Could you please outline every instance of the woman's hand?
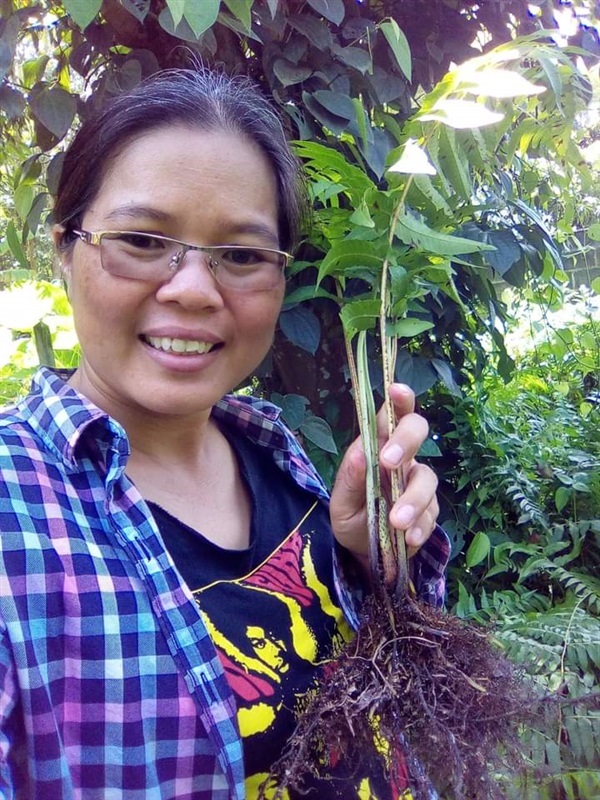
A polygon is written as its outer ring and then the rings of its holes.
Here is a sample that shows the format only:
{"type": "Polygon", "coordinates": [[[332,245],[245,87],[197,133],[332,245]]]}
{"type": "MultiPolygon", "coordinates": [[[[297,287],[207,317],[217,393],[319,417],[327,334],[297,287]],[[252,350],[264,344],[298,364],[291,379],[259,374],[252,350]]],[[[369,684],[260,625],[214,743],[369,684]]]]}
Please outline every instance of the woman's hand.
{"type": "MultiPolygon", "coordinates": [[[[377,417],[381,467],[385,485],[389,485],[389,476],[394,469],[405,482],[404,491],[390,510],[389,519],[394,528],[406,531],[405,541],[412,556],[432,534],[439,511],[436,493],[438,481],[432,469],[415,461],[415,456],[428,433],[428,425],[425,419],[414,411],[415,400],[413,391],[404,384],[392,384],[389,394],[394,406],[398,422],[392,435],[388,441],[385,413],[382,408],[377,417]]],[[[366,471],[366,461],[360,437],[350,446],[341,463],[331,497],[330,512],[333,531],[338,542],[349,551],[365,566],[368,562],[368,538],[365,483],[366,471]]]]}

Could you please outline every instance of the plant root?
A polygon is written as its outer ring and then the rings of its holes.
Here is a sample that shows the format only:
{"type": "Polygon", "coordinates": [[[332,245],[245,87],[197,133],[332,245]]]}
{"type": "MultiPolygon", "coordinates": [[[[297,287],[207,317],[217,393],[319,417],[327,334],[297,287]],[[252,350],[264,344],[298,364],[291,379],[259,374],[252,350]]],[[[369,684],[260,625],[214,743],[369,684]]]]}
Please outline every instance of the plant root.
{"type": "Polygon", "coordinates": [[[515,770],[519,764],[518,727],[534,719],[539,699],[531,683],[493,644],[487,631],[408,598],[397,604],[387,595],[372,595],[365,603],[361,627],[356,636],[326,672],[314,699],[303,714],[281,758],[273,767],[269,783],[278,787],[277,799],[287,789],[302,794],[304,780],[310,775],[322,778],[319,765],[339,756],[362,771],[375,758],[381,759],[391,784],[398,784],[400,767],[409,772],[412,797],[416,800],[432,798],[432,786],[447,800],[498,800],[505,796],[493,772],[515,770]]]}

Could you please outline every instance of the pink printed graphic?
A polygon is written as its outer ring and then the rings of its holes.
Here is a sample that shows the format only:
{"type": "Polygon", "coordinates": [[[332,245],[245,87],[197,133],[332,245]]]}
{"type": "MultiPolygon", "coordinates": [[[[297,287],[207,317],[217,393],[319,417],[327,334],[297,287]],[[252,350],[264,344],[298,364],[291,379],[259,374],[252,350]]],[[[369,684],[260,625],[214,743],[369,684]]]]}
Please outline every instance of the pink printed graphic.
{"type": "Polygon", "coordinates": [[[303,606],[310,606],[314,599],[312,591],[306,586],[301,574],[301,564],[300,559],[303,543],[299,531],[294,531],[287,541],[256,572],[244,580],[244,583],[292,597],[303,606]]]}

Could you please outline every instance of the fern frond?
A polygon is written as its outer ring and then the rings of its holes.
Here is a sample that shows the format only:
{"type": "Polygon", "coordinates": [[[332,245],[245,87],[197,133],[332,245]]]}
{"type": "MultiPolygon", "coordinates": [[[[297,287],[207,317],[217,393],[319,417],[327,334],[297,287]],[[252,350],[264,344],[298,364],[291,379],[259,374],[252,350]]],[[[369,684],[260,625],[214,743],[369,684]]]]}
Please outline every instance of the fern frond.
{"type": "MultiPolygon", "coordinates": [[[[600,614],[600,579],[594,577],[590,574],[574,570],[570,571],[561,567],[557,567],[552,572],[552,576],[562,585],[567,589],[573,592],[586,608],[595,613],[600,614]]],[[[600,621],[598,624],[600,630],[600,621]]],[[[598,635],[600,639],[600,631],[598,635]]]]}

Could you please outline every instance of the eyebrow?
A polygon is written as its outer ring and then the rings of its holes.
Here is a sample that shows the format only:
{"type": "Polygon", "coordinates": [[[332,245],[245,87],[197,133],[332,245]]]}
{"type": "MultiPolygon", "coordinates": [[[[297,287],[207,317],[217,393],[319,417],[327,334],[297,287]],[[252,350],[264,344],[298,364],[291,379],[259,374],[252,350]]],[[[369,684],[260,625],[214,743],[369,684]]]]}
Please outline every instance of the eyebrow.
{"type": "Polygon", "coordinates": [[[127,205],[118,207],[109,212],[106,216],[108,220],[115,220],[131,218],[138,219],[142,217],[155,221],[164,222],[168,221],[173,218],[170,214],[150,206],[138,205],[127,205]]]}
{"type": "MultiPolygon", "coordinates": [[[[119,221],[125,219],[139,219],[144,218],[148,220],[165,223],[173,221],[174,217],[170,214],[154,207],[142,205],[127,205],[118,207],[107,213],[106,218],[109,220],[119,221]]],[[[260,223],[249,223],[236,225],[232,230],[232,235],[253,234],[267,238],[275,247],[279,247],[279,238],[276,232],[268,226],[260,223]]]]}

